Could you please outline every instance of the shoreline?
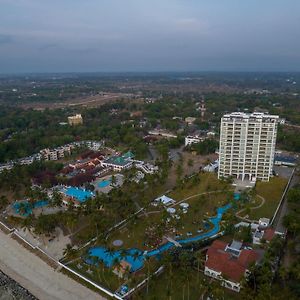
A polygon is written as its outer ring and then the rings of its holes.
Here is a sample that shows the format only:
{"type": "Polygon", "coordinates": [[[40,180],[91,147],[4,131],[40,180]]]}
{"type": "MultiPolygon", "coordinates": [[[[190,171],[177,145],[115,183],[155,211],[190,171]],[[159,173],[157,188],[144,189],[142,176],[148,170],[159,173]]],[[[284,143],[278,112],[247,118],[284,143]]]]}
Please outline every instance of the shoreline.
{"type": "MultiPolygon", "coordinates": [[[[38,300],[38,299],[45,300],[80,300],[85,299],[94,300],[105,299],[105,298],[72,279],[55,269],[54,269],[36,255],[25,248],[14,239],[0,230],[0,239],[1,243],[0,252],[0,268],[1,272],[10,278],[34,296],[34,298],[25,298],[25,300],[29,299],[38,300]]],[[[0,288],[2,288],[1,283],[0,288]]]]}
{"type": "Polygon", "coordinates": [[[40,300],[34,296],[26,289],[16,281],[12,278],[10,277],[0,269],[0,289],[1,295],[0,299],[2,296],[7,297],[7,298],[11,296],[11,299],[18,298],[16,299],[29,300],[40,300]]]}

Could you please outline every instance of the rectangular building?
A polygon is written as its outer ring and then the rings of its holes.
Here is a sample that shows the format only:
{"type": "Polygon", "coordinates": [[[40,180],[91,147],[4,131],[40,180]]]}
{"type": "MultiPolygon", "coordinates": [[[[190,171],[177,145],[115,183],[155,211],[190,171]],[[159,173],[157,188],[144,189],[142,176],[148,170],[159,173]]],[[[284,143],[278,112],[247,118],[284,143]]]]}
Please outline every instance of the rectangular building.
{"type": "Polygon", "coordinates": [[[219,167],[218,178],[234,177],[243,180],[255,181],[258,179],[264,181],[269,181],[270,176],[272,175],[274,159],[277,130],[279,117],[275,115],[271,115],[263,113],[254,113],[250,114],[236,112],[224,115],[221,120],[219,157],[219,167]]]}
{"type": "Polygon", "coordinates": [[[73,126],[83,124],[83,119],[81,114],[77,114],[73,116],[69,116],[68,119],[68,121],[69,125],[73,126]]]}
{"type": "Polygon", "coordinates": [[[185,139],[185,146],[187,146],[197,143],[203,142],[206,139],[203,137],[201,137],[197,135],[193,136],[189,135],[190,136],[186,136],[185,139]]]}

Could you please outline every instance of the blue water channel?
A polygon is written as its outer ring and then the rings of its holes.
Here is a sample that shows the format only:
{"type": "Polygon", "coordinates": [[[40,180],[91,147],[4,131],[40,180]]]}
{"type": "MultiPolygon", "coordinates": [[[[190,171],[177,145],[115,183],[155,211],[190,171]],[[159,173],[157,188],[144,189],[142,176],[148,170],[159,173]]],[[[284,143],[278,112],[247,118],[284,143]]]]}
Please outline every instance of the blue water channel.
{"type": "Polygon", "coordinates": [[[16,202],[13,204],[13,208],[15,213],[20,215],[24,217],[26,217],[32,214],[32,210],[36,208],[40,208],[48,205],[50,203],[46,200],[39,200],[31,205],[28,201],[16,202]]]}
{"type": "MultiPolygon", "coordinates": [[[[123,260],[131,264],[130,272],[134,272],[143,267],[145,258],[154,256],[159,257],[159,255],[175,246],[172,242],[168,242],[163,245],[153,250],[149,251],[141,252],[143,251],[133,248],[126,251],[126,255],[123,254],[121,250],[109,252],[107,248],[103,247],[94,247],[89,250],[88,255],[91,257],[95,257],[104,263],[108,267],[112,267],[116,259],[120,261],[123,260]]],[[[209,238],[217,234],[220,230],[220,223],[222,219],[224,213],[232,207],[232,202],[222,207],[217,208],[217,215],[208,219],[213,226],[211,230],[196,236],[183,239],[176,240],[179,244],[183,245],[188,243],[201,241],[209,238]]],[[[234,200],[236,201],[240,199],[240,194],[236,193],[234,195],[234,200]]],[[[88,264],[93,264],[94,262],[92,258],[89,258],[85,260],[88,264]]]]}

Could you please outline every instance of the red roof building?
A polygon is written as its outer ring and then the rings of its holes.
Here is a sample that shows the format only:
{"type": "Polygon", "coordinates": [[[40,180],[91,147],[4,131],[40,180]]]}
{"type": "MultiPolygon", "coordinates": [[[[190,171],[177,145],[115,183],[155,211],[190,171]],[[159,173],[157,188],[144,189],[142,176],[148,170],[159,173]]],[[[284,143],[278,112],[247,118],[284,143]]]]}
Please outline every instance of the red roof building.
{"type": "Polygon", "coordinates": [[[276,234],[274,229],[272,228],[268,228],[264,231],[263,238],[263,239],[267,241],[268,242],[269,242],[274,238],[275,234],[276,234]]]}
{"type": "Polygon", "coordinates": [[[259,259],[259,255],[253,250],[243,249],[241,243],[234,241],[230,245],[219,240],[215,240],[209,248],[206,255],[205,270],[205,275],[211,276],[222,281],[222,285],[235,291],[240,292],[240,282],[243,277],[247,274],[248,270],[250,264],[255,263],[259,259]]]}

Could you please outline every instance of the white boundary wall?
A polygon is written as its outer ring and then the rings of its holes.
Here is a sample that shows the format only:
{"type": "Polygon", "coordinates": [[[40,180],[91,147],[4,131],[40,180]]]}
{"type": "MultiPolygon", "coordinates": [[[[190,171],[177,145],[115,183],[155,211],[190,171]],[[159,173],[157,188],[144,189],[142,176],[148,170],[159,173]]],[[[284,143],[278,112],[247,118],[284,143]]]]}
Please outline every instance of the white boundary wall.
{"type": "Polygon", "coordinates": [[[295,168],[294,168],[292,173],[287,184],[286,185],[285,189],[283,193],[280,201],[278,205],[274,214],[270,223],[270,225],[273,225],[274,221],[277,216],[278,212],[279,212],[280,208],[281,207],[287,192],[289,188],[290,184],[295,172],[295,168]]]}
{"type": "Polygon", "coordinates": [[[0,221],[0,224],[4,227],[9,231],[10,231],[10,235],[14,235],[20,239],[25,243],[31,248],[34,250],[37,250],[44,254],[48,258],[53,261],[59,266],[64,269],[65,269],[93,286],[102,292],[111,297],[120,300],[124,299],[123,298],[114,293],[107,289],[97,284],[91,280],[87,278],[70,268],[65,265],[51,256],[43,250],[38,246],[33,245],[19,234],[18,233],[16,229],[17,228],[10,228],[6,225],[0,221]]]}

